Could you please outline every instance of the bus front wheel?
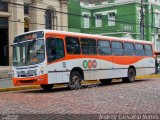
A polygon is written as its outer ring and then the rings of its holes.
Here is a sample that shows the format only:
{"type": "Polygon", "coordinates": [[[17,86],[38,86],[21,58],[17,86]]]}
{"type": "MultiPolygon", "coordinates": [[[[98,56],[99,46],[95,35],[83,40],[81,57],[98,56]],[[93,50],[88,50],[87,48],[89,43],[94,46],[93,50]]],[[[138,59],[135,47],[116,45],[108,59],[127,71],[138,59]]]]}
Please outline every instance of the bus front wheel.
{"type": "Polygon", "coordinates": [[[73,71],[70,76],[70,79],[69,88],[73,90],[74,89],[80,89],[81,87],[82,76],[81,75],[78,71],[73,71]]]}
{"type": "Polygon", "coordinates": [[[135,78],[136,74],[135,69],[131,68],[129,68],[128,73],[128,77],[124,78],[122,78],[122,81],[125,83],[130,83],[135,81],[135,78]]]}
{"type": "Polygon", "coordinates": [[[47,91],[51,90],[53,86],[53,84],[43,84],[39,85],[42,86],[40,87],[47,91]]]}

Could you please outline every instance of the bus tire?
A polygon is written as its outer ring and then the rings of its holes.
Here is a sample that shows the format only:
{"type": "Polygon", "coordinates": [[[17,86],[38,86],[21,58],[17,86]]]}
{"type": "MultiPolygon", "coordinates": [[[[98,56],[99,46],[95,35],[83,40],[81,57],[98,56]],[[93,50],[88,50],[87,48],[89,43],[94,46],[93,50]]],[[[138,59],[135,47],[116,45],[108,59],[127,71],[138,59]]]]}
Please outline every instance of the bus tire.
{"type": "Polygon", "coordinates": [[[101,79],[100,81],[102,85],[106,85],[109,84],[107,85],[111,84],[112,80],[113,79],[101,79]]]}
{"type": "Polygon", "coordinates": [[[82,78],[81,74],[77,71],[72,71],[74,72],[71,72],[69,86],[69,88],[73,90],[76,90],[81,88],[81,84],[82,78]]]}
{"type": "Polygon", "coordinates": [[[128,71],[128,77],[122,78],[122,81],[125,83],[131,83],[135,81],[136,72],[135,69],[131,68],[129,68],[128,71]]]}
{"type": "Polygon", "coordinates": [[[51,90],[54,85],[52,84],[43,84],[39,85],[42,86],[40,87],[47,91],[51,90]]]}

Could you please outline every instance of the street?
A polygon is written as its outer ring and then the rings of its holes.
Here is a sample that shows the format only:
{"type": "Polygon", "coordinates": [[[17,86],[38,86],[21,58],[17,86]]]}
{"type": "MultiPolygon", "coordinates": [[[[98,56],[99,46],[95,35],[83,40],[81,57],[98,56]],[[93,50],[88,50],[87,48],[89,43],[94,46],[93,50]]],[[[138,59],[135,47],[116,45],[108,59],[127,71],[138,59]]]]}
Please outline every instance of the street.
{"type": "Polygon", "coordinates": [[[153,78],[155,79],[150,79],[136,80],[136,82],[130,84],[118,82],[112,83],[112,85],[108,85],[104,86],[98,84],[96,85],[88,86],[84,88],[77,90],[69,90],[66,88],[53,88],[53,90],[48,92],[44,91],[41,89],[20,91],[4,92],[0,92],[0,113],[3,114],[160,114],[160,78],[153,78]]]}

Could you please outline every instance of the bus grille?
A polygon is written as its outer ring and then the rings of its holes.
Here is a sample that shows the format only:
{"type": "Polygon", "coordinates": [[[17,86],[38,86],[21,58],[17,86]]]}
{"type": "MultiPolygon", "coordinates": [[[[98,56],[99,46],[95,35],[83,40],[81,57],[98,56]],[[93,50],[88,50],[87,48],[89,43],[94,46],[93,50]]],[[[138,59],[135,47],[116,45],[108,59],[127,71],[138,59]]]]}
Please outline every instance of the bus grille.
{"type": "Polygon", "coordinates": [[[30,77],[38,75],[36,74],[36,70],[28,70],[27,72],[23,71],[18,71],[17,73],[17,77],[30,77]]]}
{"type": "Polygon", "coordinates": [[[36,80],[20,80],[17,82],[24,84],[34,83],[36,80]]]}

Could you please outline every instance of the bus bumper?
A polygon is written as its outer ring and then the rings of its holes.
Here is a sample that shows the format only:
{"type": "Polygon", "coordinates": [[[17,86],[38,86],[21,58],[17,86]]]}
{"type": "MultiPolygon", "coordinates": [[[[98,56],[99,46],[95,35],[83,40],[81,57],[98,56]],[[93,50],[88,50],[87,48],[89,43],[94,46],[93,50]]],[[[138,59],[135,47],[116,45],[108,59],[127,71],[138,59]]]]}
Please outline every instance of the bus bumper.
{"type": "Polygon", "coordinates": [[[19,78],[15,77],[12,78],[14,86],[30,85],[37,85],[44,84],[48,84],[48,74],[45,74],[43,75],[32,77],[19,78]]]}

